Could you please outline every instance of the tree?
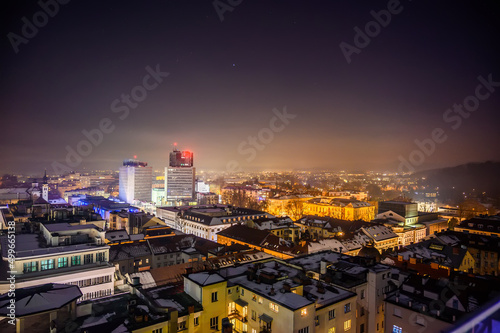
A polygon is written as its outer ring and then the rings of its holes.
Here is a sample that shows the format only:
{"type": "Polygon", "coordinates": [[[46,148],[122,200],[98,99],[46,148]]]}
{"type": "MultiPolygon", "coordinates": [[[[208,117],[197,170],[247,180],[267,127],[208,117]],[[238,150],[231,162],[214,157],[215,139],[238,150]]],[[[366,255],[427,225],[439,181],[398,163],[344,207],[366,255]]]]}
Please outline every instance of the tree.
{"type": "Polygon", "coordinates": [[[374,184],[370,184],[366,186],[366,190],[371,198],[381,198],[382,196],[382,191],[378,185],[374,184]]]}
{"type": "Polygon", "coordinates": [[[229,204],[238,207],[260,210],[261,204],[252,196],[247,194],[246,190],[238,189],[230,190],[224,192],[222,196],[222,203],[229,204]]]}
{"type": "Polygon", "coordinates": [[[452,218],[448,221],[448,229],[450,230],[454,230],[455,226],[457,226],[459,222],[457,218],[454,217],[452,218]]]}
{"type": "Polygon", "coordinates": [[[487,212],[486,208],[481,204],[475,200],[473,199],[469,199],[462,201],[458,206],[458,216],[460,221],[472,218],[481,214],[486,214],[487,212]]]}
{"type": "Polygon", "coordinates": [[[259,210],[263,211],[267,211],[267,210],[269,207],[269,202],[266,198],[265,200],[260,201],[259,206],[259,210]]]}
{"type": "Polygon", "coordinates": [[[303,217],[304,213],[304,206],[302,201],[298,199],[292,199],[286,204],[285,209],[285,210],[290,218],[295,221],[298,220],[303,217]]]}

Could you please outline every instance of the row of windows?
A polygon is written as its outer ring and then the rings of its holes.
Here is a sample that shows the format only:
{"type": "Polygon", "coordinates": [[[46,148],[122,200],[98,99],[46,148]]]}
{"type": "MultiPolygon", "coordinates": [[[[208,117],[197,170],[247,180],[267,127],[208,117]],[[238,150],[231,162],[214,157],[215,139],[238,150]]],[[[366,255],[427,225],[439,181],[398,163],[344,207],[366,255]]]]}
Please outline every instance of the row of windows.
{"type": "MultiPolygon", "coordinates": [[[[23,273],[35,272],[39,271],[49,270],[57,268],[62,268],[69,267],[69,257],[61,257],[57,259],[57,263],[55,259],[49,259],[38,261],[34,261],[28,262],[23,264],[23,273]]],[[[71,266],[77,266],[82,264],[81,255],[71,256],[71,266]]],[[[84,264],[90,264],[94,262],[94,254],[87,254],[83,256],[84,258],[84,264]]],[[[96,262],[101,262],[106,261],[106,252],[100,252],[96,254],[96,262]]]]}
{"type": "MultiPolygon", "coordinates": [[[[185,319],[184,321],[178,322],[177,327],[177,331],[181,331],[187,329],[188,327],[187,321],[185,319]]],[[[195,317],[193,320],[194,324],[194,326],[198,326],[199,324],[199,317],[195,317]]]]}
{"type": "Polygon", "coordinates": [[[73,285],[75,285],[81,288],[81,287],[85,287],[95,285],[112,282],[112,277],[111,275],[107,275],[105,276],[96,277],[94,278],[81,280],[68,283],[68,284],[73,285]]]}
{"type": "MultiPolygon", "coordinates": [[[[344,321],[344,331],[347,331],[351,329],[351,325],[352,325],[351,319],[344,321]]],[[[303,328],[298,330],[298,333],[309,333],[309,326],[303,328]]],[[[335,327],[332,327],[328,329],[328,333],[335,333],[335,327]]],[[[320,324],[317,322],[314,324],[317,326],[320,324]]]]}
{"type": "Polygon", "coordinates": [[[99,290],[94,292],[86,293],[81,297],[79,298],[78,302],[80,302],[91,299],[95,299],[95,298],[107,296],[112,294],[112,290],[111,289],[107,289],[105,290],[99,290]]]}

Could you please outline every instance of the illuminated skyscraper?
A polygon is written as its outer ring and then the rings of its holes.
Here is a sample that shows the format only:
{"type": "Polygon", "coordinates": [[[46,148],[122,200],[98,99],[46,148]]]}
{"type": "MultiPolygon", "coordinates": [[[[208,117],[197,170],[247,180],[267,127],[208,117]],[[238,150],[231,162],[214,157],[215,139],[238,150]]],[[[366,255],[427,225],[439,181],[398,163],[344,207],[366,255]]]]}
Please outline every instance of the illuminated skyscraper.
{"type": "Polygon", "coordinates": [[[133,200],[137,200],[147,202],[151,202],[152,198],[152,167],[148,167],[147,163],[138,161],[133,159],[124,160],[123,165],[120,169],[119,178],[119,195],[120,199],[128,203],[132,204],[133,200]]]}
{"type": "Polygon", "coordinates": [[[173,205],[179,201],[193,200],[195,187],[195,169],[193,166],[193,153],[188,151],[180,151],[174,148],[173,152],[170,153],[169,166],[165,168],[165,199],[168,205],[173,205]]]}

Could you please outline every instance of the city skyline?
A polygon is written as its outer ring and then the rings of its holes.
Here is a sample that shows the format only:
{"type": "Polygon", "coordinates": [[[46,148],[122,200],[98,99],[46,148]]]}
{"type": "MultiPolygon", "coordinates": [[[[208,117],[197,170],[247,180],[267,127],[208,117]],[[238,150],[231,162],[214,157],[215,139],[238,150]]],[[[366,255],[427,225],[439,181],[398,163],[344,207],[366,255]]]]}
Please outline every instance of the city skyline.
{"type": "Polygon", "coordinates": [[[492,1],[478,3],[387,1],[356,3],[320,1],[305,5],[301,2],[243,2],[226,10],[215,8],[213,2],[186,3],[176,2],[142,4],[117,2],[98,4],[71,2],[43,10],[38,3],[20,4],[10,1],[2,13],[3,48],[0,105],[5,125],[0,135],[2,159],[0,172],[57,173],[54,162],[73,170],[118,169],[124,159],[136,156],[158,171],[167,166],[174,141],[180,149],[195,152],[197,168],[234,171],[315,169],[397,171],[403,159],[416,170],[453,166],[465,163],[500,159],[495,143],[500,139],[496,126],[500,117],[496,110],[500,104],[497,27],[498,5],[492,1]],[[67,164],[68,147],[77,152],[79,145],[85,153],[72,161],[74,166],[67,164]],[[29,25],[41,17],[37,12],[48,12],[47,19],[29,35],[29,25]]]}

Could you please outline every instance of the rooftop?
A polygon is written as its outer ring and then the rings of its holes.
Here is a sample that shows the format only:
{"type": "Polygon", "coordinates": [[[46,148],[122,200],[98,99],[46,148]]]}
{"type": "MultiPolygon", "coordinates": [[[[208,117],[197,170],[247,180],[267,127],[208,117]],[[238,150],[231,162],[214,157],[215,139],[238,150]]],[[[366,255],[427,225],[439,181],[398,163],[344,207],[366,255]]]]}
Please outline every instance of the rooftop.
{"type": "Polygon", "coordinates": [[[47,224],[42,224],[48,231],[52,233],[66,231],[73,231],[89,229],[94,229],[99,230],[101,229],[94,224],[90,223],[86,224],[73,225],[69,223],[45,223],[47,224]]]}
{"type": "Polygon", "coordinates": [[[213,274],[205,273],[197,273],[188,275],[187,278],[201,285],[227,281],[228,286],[238,285],[254,293],[270,300],[293,311],[309,305],[314,304],[318,308],[344,300],[355,296],[356,294],[344,289],[323,283],[313,285],[312,280],[306,277],[303,270],[289,264],[271,259],[254,263],[250,263],[224,268],[213,274]],[[302,285],[303,287],[303,295],[296,293],[292,293],[290,290],[302,285]]]}
{"type": "MultiPolygon", "coordinates": [[[[80,289],[76,286],[72,285],[50,283],[48,284],[31,287],[16,289],[15,294],[15,307],[16,317],[21,317],[31,315],[42,312],[50,311],[59,309],[69,303],[76,300],[82,296],[80,289]]],[[[10,303],[11,298],[7,293],[0,296],[0,316],[6,316],[10,311],[7,307],[10,303]]]]}
{"type": "MultiPolygon", "coordinates": [[[[78,252],[95,250],[97,248],[107,249],[109,246],[104,244],[98,245],[94,243],[89,243],[70,245],[48,247],[44,246],[44,242],[40,240],[44,237],[34,234],[18,234],[16,237],[16,259],[43,256],[50,256],[56,254],[70,252],[78,252]]],[[[3,258],[7,258],[8,242],[7,236],[0,236],[0,241],[3,258]]]]}

